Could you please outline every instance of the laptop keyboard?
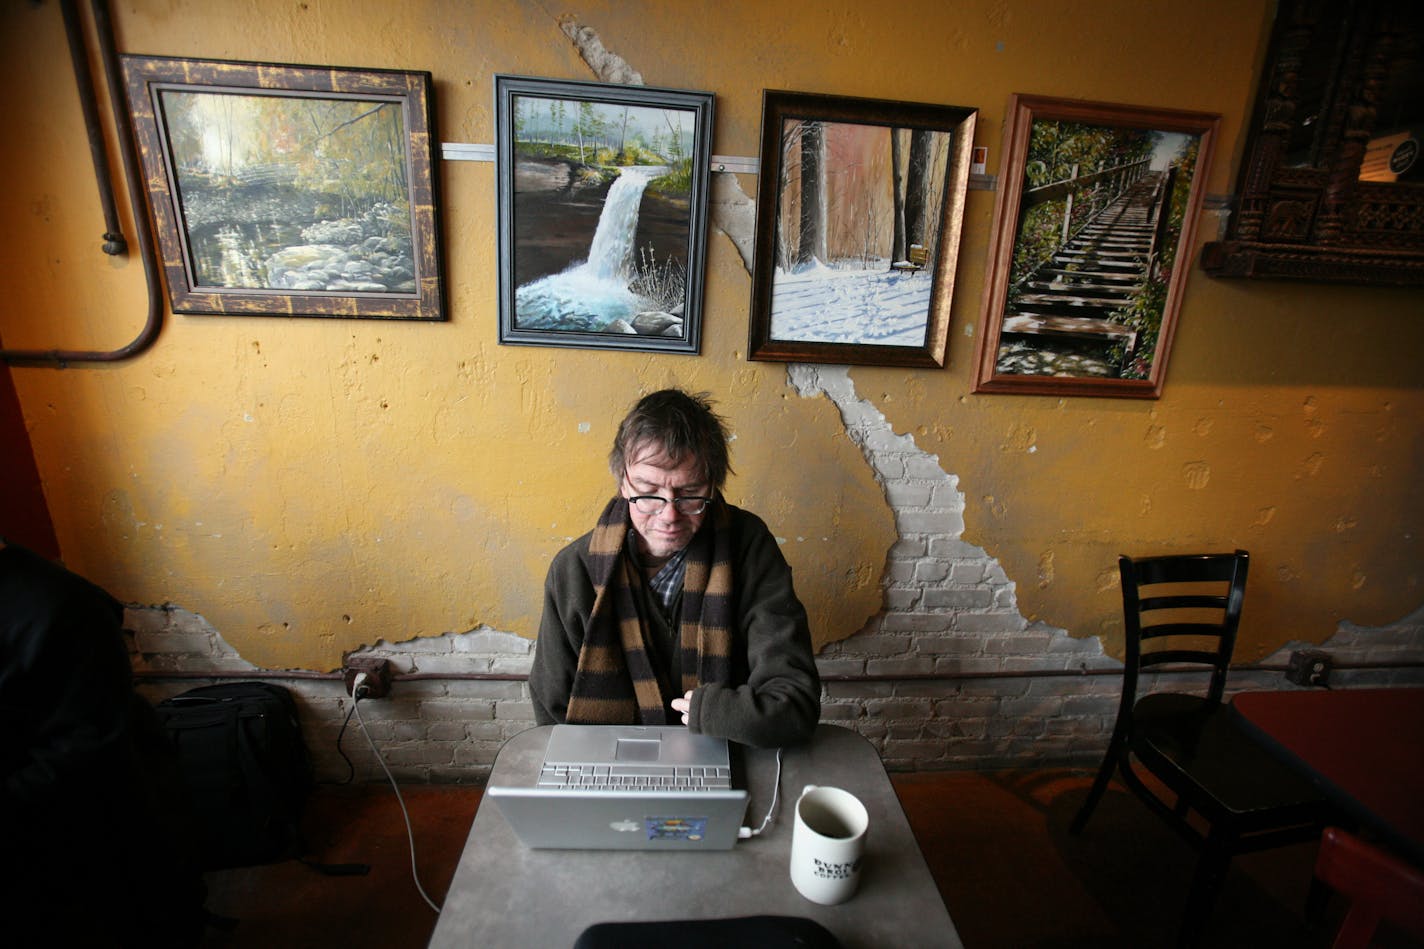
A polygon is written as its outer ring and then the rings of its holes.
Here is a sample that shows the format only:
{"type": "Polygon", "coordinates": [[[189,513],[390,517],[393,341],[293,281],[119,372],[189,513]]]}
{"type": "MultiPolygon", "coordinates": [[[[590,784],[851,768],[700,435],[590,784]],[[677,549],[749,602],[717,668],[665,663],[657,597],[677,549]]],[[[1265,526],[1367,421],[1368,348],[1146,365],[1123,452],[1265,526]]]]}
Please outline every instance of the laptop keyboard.
{"type": "Polygon", "coordinates": [[[537,782],[538,787],[562,788],[586,790],[731,790],[730,768],[705,766],[544,764],[537,782]]]}

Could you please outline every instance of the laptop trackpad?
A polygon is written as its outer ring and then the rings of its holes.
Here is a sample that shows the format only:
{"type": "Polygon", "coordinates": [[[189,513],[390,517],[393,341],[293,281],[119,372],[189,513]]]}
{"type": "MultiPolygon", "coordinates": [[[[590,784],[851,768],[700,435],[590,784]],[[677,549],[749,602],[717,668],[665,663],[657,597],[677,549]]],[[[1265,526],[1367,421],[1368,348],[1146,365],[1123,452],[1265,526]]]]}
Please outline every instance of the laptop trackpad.
{"type": "Polygon", "coordinates": [[[655,739],[637,739],[623,738],[617,740],[615,752],[615,760],[635,762],[655,762],[659,760],[660,746],[660,741],[655,739]]]}

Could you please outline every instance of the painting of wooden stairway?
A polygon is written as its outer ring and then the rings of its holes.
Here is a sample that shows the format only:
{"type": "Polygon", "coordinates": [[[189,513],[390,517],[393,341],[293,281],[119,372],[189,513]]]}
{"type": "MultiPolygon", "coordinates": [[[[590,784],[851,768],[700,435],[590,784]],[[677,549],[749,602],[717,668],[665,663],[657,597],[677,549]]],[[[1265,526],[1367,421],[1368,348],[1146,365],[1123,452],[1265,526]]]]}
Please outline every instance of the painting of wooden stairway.
{"type": "Polygon", "coordinates": [[[1205,181],[1199,170],[1209,166],[1214,132],[1221,118],[1213,114],[1015,94],[1011,99],[989,256],[991,277],[985,289],[974,392],[1160,398],[1190,261],[1205,181]]]}
{"type": "Polygon", "coordinates": [[[1125,311],[1148,278],[1162,209],[1170,192],[1169,172],[1154,170],[1133,182],[1015,288],[1005,309],[998,366],[999,372],[1085,376],[1117,376],[1131,363],[1138,346],[1138,331],[1112,315],[1125,311]]]}

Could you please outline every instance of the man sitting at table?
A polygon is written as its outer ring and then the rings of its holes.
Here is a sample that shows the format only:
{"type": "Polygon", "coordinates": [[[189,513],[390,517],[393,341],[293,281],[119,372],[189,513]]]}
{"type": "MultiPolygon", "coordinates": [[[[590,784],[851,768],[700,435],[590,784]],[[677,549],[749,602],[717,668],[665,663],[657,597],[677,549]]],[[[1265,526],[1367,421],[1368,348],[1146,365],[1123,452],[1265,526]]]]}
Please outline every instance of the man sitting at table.
{"type": "Polygon", "coordinates": [[[756,746],[771,747],[809,739],[820,715],[820,683],[813,659],[806,611],[793,590],[791,569],[762,519],[725,501],[721,489],[730,470],[727,430],[706,396],[668,389],[643,397],[620,423],[609,458],[619,488],[592,529],[554,557],[546,578],[543,613],[529,683],[538,723],[674,724],[680,718],[692,731],[756,746]]]}

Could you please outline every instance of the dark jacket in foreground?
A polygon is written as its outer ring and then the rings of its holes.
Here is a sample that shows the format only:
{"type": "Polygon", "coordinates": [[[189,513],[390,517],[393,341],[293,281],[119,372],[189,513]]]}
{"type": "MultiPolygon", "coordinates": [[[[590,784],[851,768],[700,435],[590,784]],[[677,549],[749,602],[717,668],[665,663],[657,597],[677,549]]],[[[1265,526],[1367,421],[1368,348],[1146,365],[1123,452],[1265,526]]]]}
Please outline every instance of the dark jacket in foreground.
{"type": "Polygon", "coordinates": [[[0,892],[0,945],[8,947],[88,946],[133,949],[191,949],[202,940],[204,885],[188,850],[191,829],[173,752],[149,705],[134,692],[128,651],[121,629],[124,608],[101,588],[22,547],[0,546],[0,715],[5,731],[0,743],[0,834],[10,872],[0,892]]]}
{"type": "MultiPolygon", "coordinates": [[[[692,731],[760,747],[772,747],[810,739],[820,714],[820,685],[813,659],[806,611],[794,593],[791,570],[765,523],[754,514],[728,505],[734,568],[734,601],[732,609],[732,676],[729,685],[709,684],[694,691],[688,723],[692,731]]],[[[529,684],[539,724],[563,723],[594,598],[588,558],[590,532],[556,554],[546,578],[543,614],[529,684]]]]}

